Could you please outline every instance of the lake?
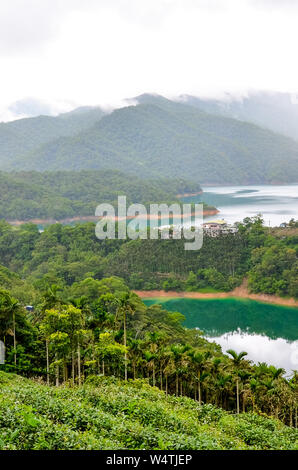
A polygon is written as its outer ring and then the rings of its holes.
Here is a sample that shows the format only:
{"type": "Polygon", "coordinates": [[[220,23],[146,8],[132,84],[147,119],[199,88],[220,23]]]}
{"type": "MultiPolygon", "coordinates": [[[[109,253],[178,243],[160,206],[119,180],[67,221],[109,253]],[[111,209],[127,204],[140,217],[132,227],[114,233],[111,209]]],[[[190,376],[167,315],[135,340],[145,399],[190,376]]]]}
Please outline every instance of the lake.
{"type": "Polygon", "coordinates": [[[262,214],[266,225],[277,226],[284,222],[288,222],[291,218],[298,219],[298,184],[293,184],[289,185],[265,185],[231,186],[221,186],[203,187],[204,191],[202,195],[192,197],[184,198],[184,202],[199,202],[204,201],[209,204],[217,207],[220,211],[217,217],[206,217],[206,219],[223,218],[229,223],[233,223],[237,221],[241,221],[246,217],[251,217],[260,213],[262,214]]]}
{"type": "Polygon", "coordinates": [[[145,305],[162,304],[164,308],[170,311],[178,311],[184,314],[186,327],[200,329],[208,340],[220,344],[224,353],[228,349],[235,349],[238,353],[246,350],[249,359],[256,363],[263,362],[284,368],[288,373],[298,369],[298,308],[287,307],[258,302],[253,300],[229,298],[223,299],[210,299],[154,298],[156,299],[144,299],[145,305]]]}

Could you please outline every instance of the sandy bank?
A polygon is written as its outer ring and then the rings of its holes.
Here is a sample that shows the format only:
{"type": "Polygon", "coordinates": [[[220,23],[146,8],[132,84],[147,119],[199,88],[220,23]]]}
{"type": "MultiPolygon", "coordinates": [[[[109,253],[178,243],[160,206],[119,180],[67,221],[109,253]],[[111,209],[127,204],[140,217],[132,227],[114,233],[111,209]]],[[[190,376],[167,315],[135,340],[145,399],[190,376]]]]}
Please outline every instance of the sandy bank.
{"type": "Polygon", "coordinates": [[[218,299],[235,297],[236,298],[242,298],[254,300],[278,305],[294,307],[298,307],[298,301],[293,298],[285,298],[273,295],[263,294],[258,294],[250,293],[245,286],[240,286],[229,292],[210,293],[190,292],[183,292],[158,290],[146,291],[134,291],[138,296],[144,299],[157,298],[161,297],[166,298],[179,298],[202,299],[218,299]]]}
{"type": "MultiPolygon", "coordinates": [[[[32,223],[40,225],[48,225],[57,223],[66,224],[77,222],[97,222],[99,219],[99,217],[93,216],[75,216],[77,217],[66,218],[58,220],[52,219],[38,219],[22,220],[24,221],[18,220],[7,220],[8,223],[15,226],[19,226],[28,223],[32,223]]],[[[212,210],[207,210],[203,211],[203,216],[215,215],[220,212],[216,209],[212,210]]],[[[157,218],[157,216],[155,216],[148,214],[147,217],[149,220],[153,220],[157,218]]],[[[127,220],[132,220],[135,216],[127,217],[127,220]]],[[[116,221],[119,220],[117,216],[113,219],[116,221]]],[[[184,216],[189,216],[190,214],[184,214],[184,216]]],[[[160,214],[158,217],[159,220],[161,219],[160,214]]],[[[120,219],[123,220],[123,218],[120,219]]]]}
{"type": "Polygon", "coordinates": [[[198,191],[200,192],[188,193],[184,193],[176,195],[177,198],[192,197],[197,196],[203,194],[203,191],[198,191]]]}

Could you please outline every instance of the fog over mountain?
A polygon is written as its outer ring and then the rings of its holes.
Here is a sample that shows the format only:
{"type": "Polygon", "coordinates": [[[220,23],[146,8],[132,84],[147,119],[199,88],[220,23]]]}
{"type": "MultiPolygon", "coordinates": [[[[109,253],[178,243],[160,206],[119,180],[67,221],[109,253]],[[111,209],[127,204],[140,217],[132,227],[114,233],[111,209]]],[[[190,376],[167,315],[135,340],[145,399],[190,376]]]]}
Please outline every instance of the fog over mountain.
{"type": "Polygon", "coordinates": [[[102,0],[12,0],[0,2],[0,46],[1,70],[0,121],[45,113],[47,105],[49,114],[68,111],[76,106],[89,105],[108,105],[118,106],[125,97],[136,96],[147,91],[161,94],[169,98],[183,94],[212,98],[223,95],[225,91],[235,96],[243,96],[250,90],[277,90],[284,93],[298,93],[298,67],[296,59],[298,3],[289,0],[102,0]],[[23,102],[29,98],[38,99],[41,103],[23,102]],[[66,107],[56,107],[65,102],[66,107]]]}
{"type": "MultiPolygon", "coordinates": [[[[252,91],[241,96],[236,94],[226,93],[216,98],[207,98],[203,96],[197,96],[185,94],[171,98],[171,100],[186,104],[200,109],[209,113],[219,115],[253,123],[276,132],[292,138],[298,141],[298,94],[263,91],[252,91]]],[[[8,108],[0,113],[0,119],[7,122],[23,118],[37,117],[41,115],[48,116],[57,116],[62,113],[69,112],[79,113],[99,109],[99,106],[82,106],[78,107],[72,102],[63,102],[50,103],[34,98],[26,98],[10,104],[8,108]]],[[[152,97],[162,97],[157,94],[146,93],[136,97],[123,100],[117,107],[119,108],[137,104],[143,104],[152,100],[152,97]]],[[[109,111],[113,110],[114,106],[111,104],[109,111]]]]}
{"type": "Polygon", "coordinates": [[[256,91],[258,92],[252,92],[242,97],[238,97],[228,94],[221,99],[209,99],[186,95],[180,96],[180,100],[185,103],[191,105],[208,112],[241,120],[255,123],[264,127],[298,140],[298,94],[294,94],[274,92],[256,91]]]}
{"type": "Polygon", "coordinates": [[[172,178],[181,177],[201,183],[218,184],[236,183],[241,184],[274,183],[298,182],[298,143],[287,137],[246,121],[228,117],[217,110],[211,113],[199,108],[206,102],[189,97],[186,103],[170,100],[159,95],[144,94],[132,99],[134,105],[121,108],[107,114],[100,108],[83,107],[57,117],[45,116],[19,120],[0,125],[0,170],[30,170],[45,171],[94,169],[101,170],[115,169],[144,178],[168,177],[172,178]]]}

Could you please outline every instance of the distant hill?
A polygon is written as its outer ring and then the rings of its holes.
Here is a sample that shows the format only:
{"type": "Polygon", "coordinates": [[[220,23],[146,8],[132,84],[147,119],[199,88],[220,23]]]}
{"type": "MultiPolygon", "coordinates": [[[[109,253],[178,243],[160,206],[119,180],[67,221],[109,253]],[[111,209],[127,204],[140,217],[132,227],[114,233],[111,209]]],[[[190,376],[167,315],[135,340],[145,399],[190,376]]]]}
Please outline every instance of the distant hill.
{"type": "Polygon", "coordinates": [[[206,112],[191,105],[171,101],[159,96],[151,95],[142,95],[133,100],[140,104],[119,109],[105,116],[97,116],[95,110],[84,113],[72,113],[56,118],[34,118],[37,120],[24,120],[22,130],[24,135],[15,140],[12,135],[9,140],[8,135],[19,122],[12,123],[2,131],[7,140],[14,143],[11,150],[0,142],[0,159],[2,169],[48,170],[116,169],[143,178],[182,178],[207,184],[229,184],[285,183],[298,181],[298,143],[284,136],[272,132],[250,123],[206,112]],[[31,121],[27,134],[25,130],[26,121],[31,121]],[[46,133],[46,127],[53,123],[52,128],[46,133]],[[59,127],[60,135],[55,130],[55,126],[59,127]],[[45,119],[55,119],[47,124],[45,119]],[[63,137],[62,132],[71,134],[63,137]],[[29,145],[22,146],[22,140],[29,145]],[[40,126],[41,132],[35,131],[40,126]],[[80,127],[79,133],[74,131],[80,127]],[[59,137],[52,139],[55,134],[59,137]]]}
{"type": "Polygon", "coordinates": [[[126,175],[114,170],[104,170],[102,171],[87,171],[75,172],[67,171],[38,173],[38,172],[0,173],[0,218],[12,221],[17,220],[24,221],[34,219],[49,219],[60,220],[65,218],[89,216],[94,216],[97,205],[106,202],[117,208],[117,195],[126,195],[128,204],[134,203],[167,202],[177,201],[176,194],[201,192],[200,184],[188,182],[182,179],[160,179],[144,181],[138,178],[130,178],[126,175]]]}
{"type": "Polygon", "coordinates": [[[182,101],[186,104],[194,106],[207,112],[246,121],[254,123],[263,127],[292,138],[298,141],[298,95],[293,95],[285,93],[254,92],[245,97],[238,99],[228,96],[224,100],[204,99],[193,96],[185,95],[181,97],[182,101]]]}
{"type": "Polygon", "coordinates": [[[46,143],[63,136],[72,136],[83,130],[88,128],[103,117],[104,111],[99,108],[83,107],[85,108],[79,108],[74,111],[62,114],[56,117],[50,116],[41,116],[30,118],[21,119],[6,123],[0,123],[0,169],[4,169],[12,167],[14,161],[17,157],[33,150],[46,143]]]}

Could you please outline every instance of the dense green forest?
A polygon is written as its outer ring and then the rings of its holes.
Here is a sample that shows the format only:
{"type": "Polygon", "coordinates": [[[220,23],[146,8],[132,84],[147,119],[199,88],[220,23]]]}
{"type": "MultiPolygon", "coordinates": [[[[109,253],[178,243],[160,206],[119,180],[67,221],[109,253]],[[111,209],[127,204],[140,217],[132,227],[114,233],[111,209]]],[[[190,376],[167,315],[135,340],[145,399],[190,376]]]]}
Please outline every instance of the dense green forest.
{"type": "Polygon", "coordinates": [[[257,217],[252,219],[248,218],[238,225],[238,234],[222,235],[216,238],[205,236],[202,248],[195,253],[185,252],[182,241],[170,239],[162,242],[154,240],[140,240],[126,243],[119,249],[107,257],[105,273],[109,275],[117,274],[126,280],[133,289],[157,289],[191,291],[206,291],[210,290],[229,291],[241,284],[244,278],[248,277],[248,285],[252,292],[274,294],[298,298],[298,243],[297,230],[289,231],[287,237],[283,231],[278,231],[278,236],[268,228],[263,226],[261,218],[257,217]]]}
{"type": "MultiPolygon", "coordinates": [[[[96,207],[102,203],[110,203],[117,209],[117,195],[125,195],[127,199],[127,204],[140,203],[147,205],[152,202],[180,202],[176,195],[186,193],[196,193],[201,191],[200,185],[180,178],[168,179],[143,180],[136,177],[131,177],[116,170],[103,170],[101,171],[87,171],[73,172],[69,171],[51,172],[20,172],[6,173],[0,172],[0,218],[12,221],[17,220],[26,221],[32,219],[49,219],[60,220],[66,218],[89,216],[94,216],[96,207]]],[[[209,209],[209,205],[205,205],[205,209],[209,209]]]]}
{"type": "Polygon", "coordinates": [[[290,139],[252,124],[217,115],[209,114],[193,106],[174,102],[158,96],[145,95],[137,99],[140,104],[116,110],[107,115],[96,117],[96,111],[92,111],[95,122],[86,118],[88,125],[81,126],[80,130],[74,133],[74,129],[84,118],[85,113],[76,113],[63,119],[42,117],[13,123],[2,124],[0,139],[0,161],[2,170],[34,170],[41,171],[50,170],[115,169],[144,178],[175,178],[180,177],[205,183],[232,183],[237,184],[287,182],[296,182],[298,178],[298,144],[290,139]],[[53,132],[45,132],[48,118],[53,126],[53,132]],[[73,126],[74,115],[77,122],[73,126]],[[70,128],[65,129],[66,122],[70,128]]]}
{"type": "Polygon", "coordinates": [[[40,116],[32,118],[27,118],[5,123],[0,123],[0,160],[2,169],[9,166],[9,161],[14,161],[15,158],[26,153],[34,150],[40,146],[58,138],[62,137],[75,135],[83,130],[88,128],[103,117],[104,113],[100,108],[78,108],[71,112],[62,114],[56,117],[48,116],[40,116]]]}
{"type": "MultiPolygon", "coordinates": [[[[298,248],[297,229],[279,229],[275,231],[263,225],[261,217],[246,219],[239,225],[237,235],[224,235],[213,238],[205,235],[202,249],[194,252],[184,251],[184,240],[138,240],[98,240],[95,235],[95,224],[90,223],[67,226],[56,224],[47,227],[43,233],[39,233],[38,228],[32,224],[25,224],[19,228],[13,227],[4,221],[0,222],[0,254],[1,264],[15,274],[7,274],[6,270],[1,271],[1,275],[9,287],[11,276],[19,276],[22,281],[43,289],[54,283],[63,286],[69,286],[88,277],[99,279],[116,275],[124,279],[130,288],[147,290],[156,289],[193,291],[211,289],[219,291],[228,291],[241,284],[244,278],[248,278],[249,287],[252,291],[298,298],[298,283],[297,279],[298,265],[298,248]]],[[[29,305],[36,294],[29,289],[21,289],[19,294],[29,305]]]]}
{"type": "MultiPolygon", "coordinates": [[[[150,385],[160,388],[166,395],[187,396],[201,403],[208,403],[234,413],[255,412],[281,420],[287,425],[297,427],[297,374],[285,379],[284,370],[262,363],[254,366],[246,357],[246,352],[237,353],[231,349],[227,351],[228,355],[223,355],[219,346],[204,339],[200,331],[182,327],[184,316],[177,312],[167,312],[161,305],[145,306],[136,294],[132,293],[120,278],[112,277],[99,280],[88,278],[63,289],[53,285],[45,291],[39,291],[34,310],[28,313],[8,290],[0,289],[0,334],[6,346],[7,361],[2,367],[6,372],[19,374],[29,377],[40,377],[48,385],[80,386],[95,375],[110,376],[125,380],[145,379],[150,385]]],[[[35,410],[31,392],[29,387],[27,400],[35,410]]]]}
{"type": "Polygon", "coordinates": [[[0,336],[6,346],[6,363],[0,367],[0,449],[112,449],[116,448],[211,449],[295,449],[297,445],[297,374],[285,378],[285,370],[263,363],[251,364],[245,351],[240,353],[230,350],[223,354],[219,345],[207,341],[199,330],[184,328],[184,314],[166,311],[162,305],[146,306],[129,287],[152,287],[153,278],[160,279],[159,288],[169,281],[174,288],[199,289],[202,285],[217,288],[230,288],[248,275],[252,289],[270,289],[286,295],[297,295],[297,237],[286,229],[287,237],[272,233],[263,226],[260,218],[244,220],[237,235],[207,239],[202,252],[195,255],[184,251],[180,240],[155,240],[156,246],[152,247],[152,240],[97,240],[93,222],[74,226],[51,225],[41,234],[35,225],[29,223],[17,228],[3,221],[0,225],[0,336]],[[223,254],[229,252],[229,265],[223,254]],[[33,310],[24,309],[31,304],[33,310]],[[149,264],[149,252],[153,261],[149,264]],[[136,255],[130,256],[131,248],[136,255]],[[28,379],[18,378],[15,373],[28,379]]]}

